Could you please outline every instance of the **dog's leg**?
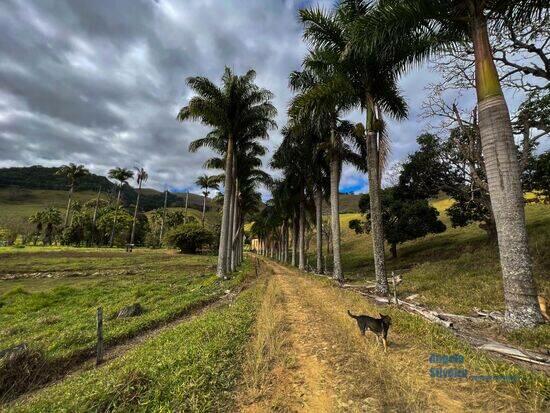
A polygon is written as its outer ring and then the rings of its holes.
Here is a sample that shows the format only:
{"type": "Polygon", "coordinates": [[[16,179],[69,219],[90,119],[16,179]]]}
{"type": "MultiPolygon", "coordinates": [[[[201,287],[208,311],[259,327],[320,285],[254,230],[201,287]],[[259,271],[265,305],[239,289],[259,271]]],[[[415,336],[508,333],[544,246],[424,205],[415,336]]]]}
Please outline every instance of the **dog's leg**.
{"type": "Polygon", "coordinates": [[[387,350],[387,342],[386,338],[382,338],[382,339],[384,350],[385,353],[387,350]]]}

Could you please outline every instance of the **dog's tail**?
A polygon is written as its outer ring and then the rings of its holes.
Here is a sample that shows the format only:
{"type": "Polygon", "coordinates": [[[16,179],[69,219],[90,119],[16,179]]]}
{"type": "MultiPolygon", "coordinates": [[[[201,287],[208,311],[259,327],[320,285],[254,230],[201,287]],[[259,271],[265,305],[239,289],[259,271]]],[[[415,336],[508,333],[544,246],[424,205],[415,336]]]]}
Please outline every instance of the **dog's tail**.
{"type": "Polygon", "coordinates": [[[352,314],[348,308],[347,312],[350,317],[357,319],[358,316],[352,314]]]}

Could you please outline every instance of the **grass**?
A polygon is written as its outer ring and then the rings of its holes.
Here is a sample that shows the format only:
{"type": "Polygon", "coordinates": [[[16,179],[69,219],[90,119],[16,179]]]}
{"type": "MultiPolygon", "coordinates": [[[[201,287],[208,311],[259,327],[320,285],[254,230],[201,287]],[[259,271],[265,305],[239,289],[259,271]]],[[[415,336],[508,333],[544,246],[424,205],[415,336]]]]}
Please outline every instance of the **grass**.
{"type": "Polygon", "coordinates": [[[238,275],[230,280],[221,282],[214,274],[215,257],[182,255],[171,251],[136,249],[131,255],[120,250],[52,248],[34,248],[16,249],[2,248],[0,255],[0,272],[4,273],[46,270],[58,278],[26,278],[2,281],[0,293],[0,349],[24,343],[43,353],[46,365],[59,370],[74,360],[91,355],[95,345],[95,316],[97,307],[102,306],[105,314],[104,331],[106,346],[116,343],[169,320],[219,296],[242,280],[238,275]],[[137,302],[145,308],[145,313],[137,317],[117,319],[115,315],[121,308],[137,302]],[[81,270],[90,271],[81,275],[81,270]]]}
{"type": "Polygon", "coordinates": [[[357,392],[357,397],[365,397],[364,390],[368,387],[374,394],[384,394],[383,400],[388,404],[380,410],[395,411],[431,411],[430,403],[447,403],[446,394],[450,394],[464,406],[460,409],[449,407],[449,411],[459,410],[464,411],[544,411],[550,400],[550,379],[543,373],[531,372],[516,365],[495,359],[485,353],[474,349],[463,342],[442,326],[430,323],[419,317],[385,305],[383,309],[352,292],[338,288],[328,281],[315,279],[310,282],[325,283],[326,296],[307,295],[303,298],[307,304],[318,307],[318,315],[325,320],[327,326],[338,321],[342,328],[332,328],[331,333],[339,342],[336,348],[345,349],[349,354],[342,363],[365,366],[365,374],[350,376],[346,391],[357,392]],[[362,341],[354,324],[349,322],[345,308],[368,314],[384,313],[392,316],[392,328],[390,332],[389,351],[381,358],[380,347],[372,337],[368,337],[365,352],[348,351],[353,348],[352,342],[362,341]],[[478,382],[472,380],[442,379],[430,378],[430,368],[465,368],[469,376],[514,376],[514,382],[505,382],[497,380],[478,382]],[[443,365],[429,363],[430,354],[452,355],[456,354],[464,357],[464,363],[443,365]],[[353,330],[352,336],[344,334],[346,329],[353,330]]]}
{"type": "MultiPolygon", "coordinates": [[[[386,254],[386,267],[389,273],[394,270],[407,270],[398,289],[400,298],[405,298],[413,294],[418,294],[417,301],[434,309],[457,314],[471,314],[475,308],[504,311],[504,302],[498,252],[495,247],[488,244],[485,232],[475,224],[462,228],[452,228],[450,221],[444,211],[453,202],[448,199],[439,199],[431,203],[439,210],[441,219],[447,226],[447,231],[440,234],[434,234],[398,245],[398,256],[395,260],[386,254]]],[[[550,302],[550,251],[547,246],[550,239],[550,205],[531,204],[526,206],[527,225],[531,254],[534,266],[534,274],[539,293],[550,302]]],[[[374,279],[374,271],[371,234],[357,234],[348,228],[349,220],[361,218],[361,214],[343,214],[340,216],[342,231],[342,263],[346,279],[354,283],[359,283],[374,279]]],[[[550,325],[546,324],[536,329],[509,334],[504,333],[510,341],[528,347],[550,349],[550,325]]],[[[310,262],[314,262],[314,242],[310,248],[310,262]]]]}
{"type": "MultiPolygon", "coordinates": [[[[388,270],[410,269],[404,277],[404,281],[400,286],[400,293],[404,296],[414,294],[420,294],[426,304],[451,312],[464,313],[471,311],[473,307],[481,307],[493,310],[502,310],[504,306],[497,248],[487,244],[485,233],[474,224],[463,228],[452,228],[446,215],[441,214],[442,219],[448,227],[446,233],[434,234],[398,245],[398,256],[395,260],[387,256],[386,264],[388,270]]],[[[531,251],[534,263],[534,273],[541,293],[550,296],[550,252],[545,246],[550,238],[550,207],[543,205],[528,205],[526,209],[531,251]]],[[[347,279],[360,281],[374,278],[374,271],[371,239],[369,234],[358,235],[348,228],[349,220],[358,218],[360,214],[343,214],[341,218],[342,232],[342,258],[344,270],[347,279]]],[[[435,203],[436,207],[442,209],[449,205],[447,199],[435,203]]]]}
{"type": "Polygon", "coordinates": [[[240,391],[240,403],[245,406],[259,401],[271,393],[278,380],[277,376],[273,372],[278,365],[284,364],[287,357],[288,345],[286,334],[287,326],[285,320],[284,296],[279,285],[274,282],[273,278],[270,278],[265,291],[255,324],[254,333],[245,351],[246,357],[244,368],[243,380],[240,391]]]}
{"type": "MultiPolygon", "coordinates": [[[[2,216],[6,218],[10,217],[17,218],[26,218],[41,209],[52,206],[57,208],[64,212],[67,205],[68,195],[67,191],[58,190],[28,189],[0,188],[0,210],[2,210],[2,216]]],[[[98,192],[88,191],[76,191],[73,195],[73,199],[83,203],[96,198],[98,192]]],[[[107,199],[105,194],[102,194],[102,199],[107,199]]]]}
{"type": "Polygon", "coordinates": [[[201,412],[232,411],[234,400],[232,392],[241,378],[241,367],[244,351],[251,334],[256,312],[265,286],[260,281],[248,290],[240,294],[233,303],[207,312],[202,316],[165,331],[129,352],[125,356],[102,368],[69,378],[58,384],[37,393],[34,397],[7,408],[9,412],[36,412],[69,411],[76,412],[99,411],[127,412],[132,411],[192,411],[201,412]]]}

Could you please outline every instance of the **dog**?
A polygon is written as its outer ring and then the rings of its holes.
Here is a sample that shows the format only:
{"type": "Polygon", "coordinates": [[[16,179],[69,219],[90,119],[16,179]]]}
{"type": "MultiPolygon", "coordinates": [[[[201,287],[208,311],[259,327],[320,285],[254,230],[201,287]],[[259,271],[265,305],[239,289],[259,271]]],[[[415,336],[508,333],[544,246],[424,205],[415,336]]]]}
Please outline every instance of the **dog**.
{"type": "Polygon", "coordinates": [[[379,319],[375,318],[365,315],[354,315],[348,310],[348,315],[356,320],[358,326],[362,335],[364,336],[366,331],[368,330],[374,333],[376,337],[378,344],[379,342],[379,337],[381,337],[383,342],[384,352],[386,352],[387,348],[387,336],[389,328],[391,324],[391,317],[387,315],[379,314],[381,318],[379,319]]]}

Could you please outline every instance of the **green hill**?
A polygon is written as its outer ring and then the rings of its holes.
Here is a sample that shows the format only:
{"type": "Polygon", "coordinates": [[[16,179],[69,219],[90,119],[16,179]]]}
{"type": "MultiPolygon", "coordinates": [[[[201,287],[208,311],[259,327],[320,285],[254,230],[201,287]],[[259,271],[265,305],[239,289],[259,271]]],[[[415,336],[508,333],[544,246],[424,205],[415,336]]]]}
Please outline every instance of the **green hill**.
{"type": "MultiPolygon", "coordinates": [[[[30,166],[32,167],[23,167],[0,168],[0,204],[2,217],[17,216],[28,216],[37,210],[49,206],[64,209],[67,201],[67,183],[65,177],[54,175],[58,168],[54,167],[30,166]]],[[[74,195],[75,199],[84,202],[96,197],[98,189],[101,188],[103,198],[115,195],[117,190],[116,185],[103,176],[90,174],[79,181],[74,195]]],[[[141,207],[144,211],[148,211],[160,208],[164,205],[164,192],[149,188],[144,188],[140,202],[141,207]]],[[[184,207],[186,194],[168,192],[167,201],[167,207],[184,207]]],[[[129,185],[124,185],[122,195],[122,201],[129,207],[135,203],[137,196],[137,191],[129,185]]],[[[188,206],[192,209],[202,210],[203,200],[203,195],[190,193],[188,206]]],[[[214,205],[211,200],[207,198],[207,208],[211,209],[214,205]]]]}

